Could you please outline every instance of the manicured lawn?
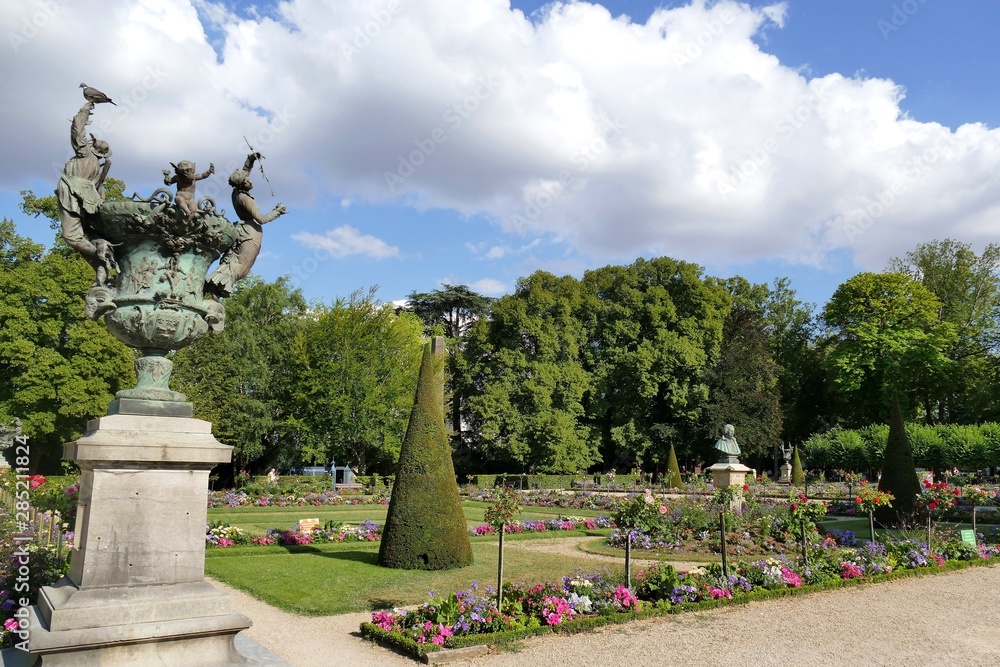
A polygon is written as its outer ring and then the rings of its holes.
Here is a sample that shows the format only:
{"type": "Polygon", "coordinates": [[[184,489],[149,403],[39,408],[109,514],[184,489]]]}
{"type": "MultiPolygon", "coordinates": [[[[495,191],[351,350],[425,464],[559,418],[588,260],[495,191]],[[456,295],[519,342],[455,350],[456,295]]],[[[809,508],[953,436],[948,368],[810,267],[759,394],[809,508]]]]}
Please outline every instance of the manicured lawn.
{"type": "MultiPolygon", "coordinates": [[[[837,517],[836,519],[821,521],[818,525],[821,530],[837,529],[841,531],[848,530],[853,531],[859,540],[868,540],[870,536],[870,529],[868,517],[855,517],[849,518],[837,517]]],[[[876,525],[876,533],[881,539],[888,535],[893,539],[901,539],[912,538],[918,541],[926,542],[926,526],[919,526],[909,530],[885,529],[876,525]]],[[[971,529],[971,523],[962,523],[943,521],[934,523],[933,531],[971,529]]],[[[977,522],[977,531],[986,532],[996,529],[996,525],[977,522]]]]}
{"type": "MultiPolygon", "coordinates": [[[[721,562],[721,556],[705,554],[694,554],[634,549],[631,554],[633,559],[648,560],[693,562],[721,562]]],[[[605,537],[592,540],[584,541],[579,546],[580,550],[588,553],[625,559],[623,550],[608,545],[605,537]]]]}
{"type": "MultiPolygon", "coordinates": [[[[206,574],[246,592],[270,604],[292,612],[307,615],[327,615],[419,604],[426,600],[429,589],[445,594],[467,587],[474,580],[484,587],[495,581],[497,569],[497,544],[496,539],[473,539],[474,565],[461,569],[433,572],[388,569],[377,566],[378,543],[334,543],[303,547],[248,547],[207,550],[206,574]]],[[[588,558],[517,549],[516,542],[526,539],[555,537],[556,533],[548,532],[535,535],[510,536],[510,540],[505,539],[505,581],[555,581],[577,568],[593,571],[601,568],[588,558]]],[[[597,535],[595,532],[560,531],[559,536],[597,535]]],[[[612,564],[609,569],[619,576],[624,564],[612,564]]]]}
{"type": "MultiPolygon", "coordinates": [[[[379,505],[343,505],[339,506],[313,506],[210,508],[207,513],[209,522],[222,521],[256,534],[262,534],[270,528],[288,529],[303,518],[318,518],[321,526],[328,520],[356,524],[368,519],[381,523],[385,522],[387,506],[379,505]]],[[[522,511],[520,519],[551,519],[560,516],[576,516],[593,517],[609,513],[605,511],[582,509],[566,509],[554,507],[525,506],[522,511]]],[[[489,504],[477,501],[464,501],[463,508],[467,523],[473,527],[484,522],[485,511],[489,504]]]]}

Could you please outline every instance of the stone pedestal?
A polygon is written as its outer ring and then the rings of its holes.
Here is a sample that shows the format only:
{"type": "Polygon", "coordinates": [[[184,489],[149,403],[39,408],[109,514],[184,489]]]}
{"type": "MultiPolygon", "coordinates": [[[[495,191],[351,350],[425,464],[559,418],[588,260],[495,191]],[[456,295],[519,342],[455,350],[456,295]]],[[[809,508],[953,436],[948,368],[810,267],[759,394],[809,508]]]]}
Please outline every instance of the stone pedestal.
{"type": "Polygon", "coordinates": [[[743,507],[743,487],[746,482],[746,475],[751,472],[750,468],[738,462],[732,463],[719,462],[707,468],[712,474],[713,486],[718,489],[729,487],[735,487],[735,494],[731,503],[732,509],[737,510],[743,507]]]}
{"type": "Polygon", "coordinates": [[[82,470],[79,503],[69,576],[40,590],[38,604],[30,610],[30,653],[36,665],[53,666],[128,665],[213,666],[253,664],[236,649],[236,634],[252,625],[250,619],[234,611],[227,595],[204,580],[205,533],[209,471],[218,463],[230,461],[232,449],[213,438],[210,423],[188,417],[126,414],[119,412],[89,422],[85,436],[64,446],[65,457],[76,461],[82,470]]]}
{"type": "Polygon", "coordinates": [[[778,482],[786,484],[791,484],[792,476],[791,477],[792,467],[790,463],[786,462],[780,468],[780,476],[778,482]]]}

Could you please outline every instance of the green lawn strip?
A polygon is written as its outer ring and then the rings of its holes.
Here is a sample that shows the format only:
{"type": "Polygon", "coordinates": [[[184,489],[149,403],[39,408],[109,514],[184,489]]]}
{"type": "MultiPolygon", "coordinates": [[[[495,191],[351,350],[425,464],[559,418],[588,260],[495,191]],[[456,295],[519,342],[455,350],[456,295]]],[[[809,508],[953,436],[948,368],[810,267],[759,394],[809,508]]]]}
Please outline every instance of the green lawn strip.
{"type": "MultiPolygon", "coordinates": [[[[759,589],[727,599],[721,598],[677,605],[662,602],[656,605],[646,602],[642,611],[589,617],[566,621],[557,626],[544,626],[506,632],[452,637],[445,639],[445,648],[457,648],[478,645],[502,646],[512,644],[528,637],[551,633],[575,634],[610,624],[621,624],[636,620],[694,611],[703,611],[730,605],[743,605],[749,603],[843,588],[888,582],[893,580],[947,573],[979,566],[996,566],[995,562],[988,560],[952,561],[940,567],[930,567],[895,571],[891,573],[851,580],[837,579],[814,585],[774,590],[759,589]]],[[[432,650],[397,634],[388,633],[370,623],[362,623],[361,628],[362,636],[404,652],[419,659],[432,650]]]]}
{"type": "MultiPolygon", "coordinates": [[[[330,615],[419,604],[425,601],[430,589],[445,594],[467,588],[472,581],[478,581],[484,587],[495,581],[497,568],[497,541],[493,540],[473,540],[474,563],[471,567],[435,572],[381,568],[377,564],[378,543],[345,543],[300,547],[238,547],[208,550],[206,561],[206,574],[284,610],[305,615],[330,615]],[[254,549],[240,553],[237,549],[254,549]]],[[[556,581],[576,568],[595,571],[594,562],[583,556],[576,558],[536,551],[519,551],[505,554],[505,581],[556,581]]],[[[623,565],[614,564],[608,569],[616,576],[622,576],[623,565]]],[[[539,537],[553,537],[542,532],[539,537]]]]}
{"type": "MultiPolygon", "coordinates": [[[[646,550],[632,549],[632,559],[647,560],[693,562],[702,562],[709,563],[721,561],[721,555],[683,553],[654,550],[646,550]]],[[[606,538],[585,541],[578,544],[578,549],[584,552],[597,555],[614,557],[624,559],[624,549],[608,546],[606,538]]]]}
{"type": "MultiPolygon", "coordinates": [[[[381,523],[385,522],[387,506],[379,505],[342,505],[336,506],[239,507],[235,508],[222,507],[208,509],[208,522],[221,521],[256,534],[264,534],[269,528],[288,529],[301,519],[318,518],[321,525],[328,521],[357,524],[367,519],[381,523]]],[[[594,517],[608,514],[597,510],[525,506],[519,518],[545,520],[566,516],[594,517]]],[[[485,522],[484,515],[489,503],[474,501],[464,501],[463,509],[468,525],[475,527],[485,522]]]]}
{"type": "MultiPolygon", "coordinates": [[[[361,543],[354,541],[345,542],[318,542],[305,546],[287,545],[255,546],[251,545],[207,549],[205,558],[225,558],[239,556],[260,556],[290,554],[341,551],[354,549],[360,544],[374,544],[377,552],[379,542],[361,543]]],[[[549,531],[506,534],[504,543],[544,539],[578,537],[599,537],[606,540],[612,529],[597,529],[593,530],[549,531]]],[[[498,540],[495,535],[471,536],[473,543],[483,542],[496,545],[498,540]]]]}
{"type": "MultiPolygon", "coordinates": [[[[821,532],[834,529],[842,531],[851,529],[859,541],[868,541],[870,529],[867,517],[842,518],[834,522],[824,520],[817,524],[821,532]]],[[[912,539],[921,542],[926,542],[926,525],[921,525],[908,529],[886,529],[876,525],[876,532],[878,539],[886,539],[886,535],[893,540],[912,539]]],[[[971,523],[942,521],[933,523],[933,531],[971,529],[971,523]]],[[[977,528],[980,532],[993,528],[994,524],[977,523],[977,528]]]]}

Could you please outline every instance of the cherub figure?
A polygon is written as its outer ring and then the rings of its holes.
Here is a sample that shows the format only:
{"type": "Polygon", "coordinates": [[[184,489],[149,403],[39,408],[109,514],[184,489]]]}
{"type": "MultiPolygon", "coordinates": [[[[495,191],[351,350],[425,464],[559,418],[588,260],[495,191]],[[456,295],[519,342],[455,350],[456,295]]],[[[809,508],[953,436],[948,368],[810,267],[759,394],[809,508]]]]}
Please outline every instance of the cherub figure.
{"type": "Polygon", "coordinates": [[[196,181],[204,179],[215,173],[214,163],[210,163],[209,169],[201,174],[195,173],[195,164],[187,160],[183,160],[176,164],[170,163],[176,172],[171,176],[169,170],[163,169],[164,182],[167,186],[177,183],[177,192],[175,198],[176,205],[186,214],[189,221],[197,214],[197,208],[195,196],[195,187],[196,181]]]}
{"type": "Polygon", "coordinates": [[[56,192],[60,213],[61,232],[68,245],[84,256],[94,268],[97,275],[94,286],[104,286],[108,280],[111,271],[117,271],[117,265],[105,239],[88,236],[84,226],[87,216],[94,215],[103,201],[103,185],[111,165],[110,159],[112,152],[106,141],[97,139],[85,130],[95,103],[88,101],[71,120],[71,144],[75,154],[64,166],[56,192]]]}
{"type": "Polygon", "coordinates": [[[286,207],[280,203],[268,214],[262,215],[250,191],[253,187],[249,175],[255,160],[264,158],[258,151],[248,156],[242,169],[234,171],[229,178],[229,184],[233,187],[232,202],[236,212],[241,221],[237,226],[238,232],[238,240],[221,258],[219,267],[206,281],[205,290],[221,297],[230,296],[235,284],[249,273],[260,251],[263,232],[262,226],[286,213],[286,207]]]}

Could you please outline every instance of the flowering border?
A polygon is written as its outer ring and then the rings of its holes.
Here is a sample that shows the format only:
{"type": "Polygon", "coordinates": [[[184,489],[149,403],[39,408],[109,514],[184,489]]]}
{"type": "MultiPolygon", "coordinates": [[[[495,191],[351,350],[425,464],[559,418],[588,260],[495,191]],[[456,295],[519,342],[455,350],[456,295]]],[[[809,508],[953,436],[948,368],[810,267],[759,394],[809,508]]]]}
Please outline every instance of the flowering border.
{"type": "Polygon", "coordinates": [[[757,588],[735,597],[721,597],[666,606],[647,604],[645,610],[565,620],[556,626],[549,625],[495,633],[446,637],[442,646],[431,643],[422,644],[399,634],[386,631],[370,622],[361,623],[360,633],[363,637],[390,648],[398,650],[416,659],[423,660],[427,653],[479,645],[504,646],[532,637],[551,633],[572,634],[589,631],[603,626],[694,611],[703,611],[729,605],[739,605],[860,585],[886,583],[894,580],[953,572],[973,567],[997,565],[993,559],[979,559],[970,561],[947,561],[942,565],[931,568],[898,569],[891,572],[850,579],[832,579],[821,583],[776,589],[757,588]]]}

